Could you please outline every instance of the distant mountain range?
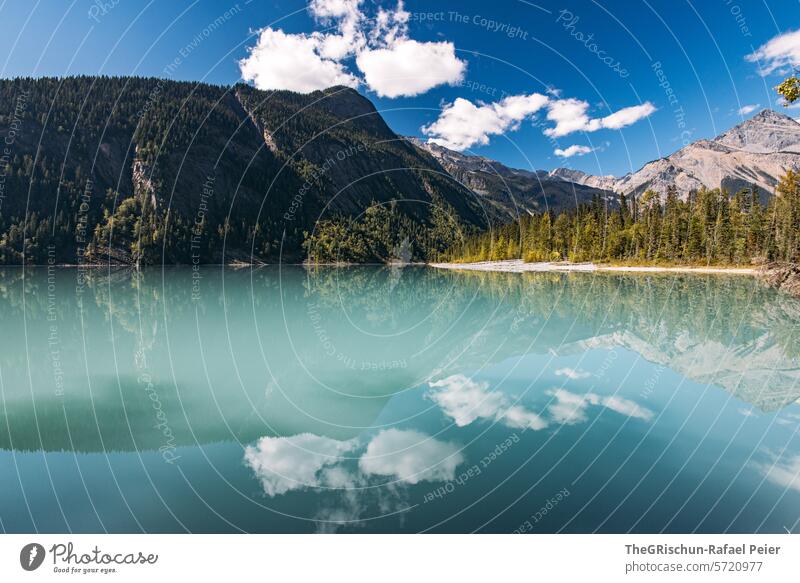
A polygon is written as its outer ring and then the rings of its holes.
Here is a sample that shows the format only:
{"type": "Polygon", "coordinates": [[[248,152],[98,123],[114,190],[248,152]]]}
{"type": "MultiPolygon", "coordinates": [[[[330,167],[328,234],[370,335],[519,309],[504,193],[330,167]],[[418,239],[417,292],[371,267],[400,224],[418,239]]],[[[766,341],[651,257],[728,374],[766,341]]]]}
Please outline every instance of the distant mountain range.
{"type": "Polygon", "coordinates": [[[499,162],[478,156],[466,155],[435,144],[424,142],[416,138],[407,138],[414,144],[430,153],[459,183],[473,191],[484,204],[487,214],[494,216],[516,216],[520,214],[550,211],[558,212],[592,201],[593,197],[600,197],[613,205],[617,203],[618,197],[612,190],[613,184],[610,180],[607,186],[602,183],[602,179],[564,169],[560,169],[550,172],[544,170],[532,171],[510,168],[499,162]]]}
{"type": "Polygon", "coordinates": [[[596,176],[568,168],[532,171],[513,169],[483,157],[465,155],[433,144],[414,142],[427,150],[458,180],[493,205],[504,207],[507,212],[526,210],[559,209],[591,200],[593,196],[615,199],[611,192],[637,196],[650,188],[663,195],[669,186],[674,185],[680,197],[685,199],[691,191],[701,187],[714,188],[721,187],[733,192],[743,188],[756,188],[765,199],[771,195],[780,177],[789,169],[800,169],[800,123],[785,115],[766,109],[712,140],[699,140],[666,157],[647,163],[639,170],[619,178],[611,176],[596,176]]]}
{"type": "MultiPolygon", "coordinates": [[[[305,94],[282,91],[263,92],[243,84],[227,87],[160,79],[85,77],[0,80],[0,139],[6,145],[0,165],[0,264],[43,263],[211,263],[241,261],[300,261],[307,255],[303,244],[330,218],[333,225],[321,239],[335,247],[353,235],[353,222],[362,221],[361,234],[381,228],[413,242],[415,260],[425,260],[427,254],[448,244],[442,237],[457,231],[439,216],[442,208],[466,230],[482,229],[491,221],[507,221],[521,214],[573,208],[596,199],[618,205],[617,193],[637,194],[651,188],[663,193],[673,183],[683,197],[698,187],[757,188],[766,198],[787,168],[800,168],[800,123],[768,109],[712,140],[701,140],[622,178],[595,176],[564,168],[534,171],[515,169],[482,157],[466,155],[394,133],[369,100],[350,88],[336,87],[305,94]]],[[[350,245],[369,261],[385,261],[394,241],[364,241],[356,237],[350,245]]]]}

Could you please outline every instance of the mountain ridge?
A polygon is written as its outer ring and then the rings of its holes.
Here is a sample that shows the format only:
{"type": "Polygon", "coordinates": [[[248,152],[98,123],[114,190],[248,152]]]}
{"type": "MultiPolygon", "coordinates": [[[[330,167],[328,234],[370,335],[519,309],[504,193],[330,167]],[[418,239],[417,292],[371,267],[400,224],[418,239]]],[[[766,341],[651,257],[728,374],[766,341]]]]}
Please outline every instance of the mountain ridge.
{"type": "Polygon", "coordinates": [[[698,187],[754,188],[766,198],[785,169],[800,167],[800,123],[769,109],[709,140],[699,140],[624,177],[596,176],[561,167],[551,171],[515,169],[481,156],[471,156],[395,134],[368,98],[348,87],[334,87],[305,94],[282,91],[261,91],[248,85],[223,86],[152,78],[75,76],[0,80],[0,136],[8,147],[2,161],[0,191],[0,264],[198,263],[301,261],[312,255],[318,261],[392,261],[397,251],[418,262],[449,247],[456,238],[489,224],[547,211],[559,212],[590,203],[620,204],[618,193],[633,194],[675,186],[682,197],[698,187]]]}
{"type": "MultiPolygon", "coordinates": [[[[608,199],[608,192],[637,196],[647,190],[654,190],[664,197],[667,187],[674,186],[684,201],[694,189],[722,187],[734,192],[743,188],[755,188],[763,199],[768,198],[781,175],[790,169],[800,169],[800,123],[790,117],[770,109],[764,110],[711,139],[701,139],[691,143],[671,154],[645,163],[640,169],[620,177],[594,175],[578,170],[562,167],[551,170],[524,170],[509,168],[510,172],[521,172],[534,177],[543,184],[556,180],[592,189],[581,192],[588,198],[595,196],[608,199]]],[[[438,158],[449,158],[452,164],[457,164],[460,158],[479,158],[489,165],[504,166],[485,157],[464,155],[426,142],[421,146],[428,149],[438,158]]],[[[463,163],[454,173],[476,172],[472,164],[463,163]]],[[[555,209],[564,205],[554,204],[555,209]]]]}
{"type": "MultiPolygon", "coordinates": [[[[409,229],[419,230],[414,257],[424,258],[425,232],[433,226],[432,209],[444,208],[467,227],[484,225],[486,220],[475,194],[453,180],[430,155],[401,140],[388,126],[369,100],[350,88],[336,87],[307,94],[278,91],[264,92],[242,83],[230,87],[153,78],[76,76],[0,80],[0,137],[8,147],[2,161],[3,180],[0,195],[0,264],[89,263],[204,263],[300,261],[306,257],[304,242],[322,220],[354,221],[374,205],[391,207],[389,213],[409,229]]],[[[365,255],[372,260],[384,259],[368,248],[365,255]]]]}
{"type": "Polygon", "coordinates": [[[594,184],[586,184],[541,170],[533,171],[509,167],[501,163],[482,156],[466,155],[435,144],[425,142],[409,136],[408,140],[419,148],[429,152],[458,182],[471,189],[487,205],[487,214],[501,218],[514,218],[520,215],[548,211],[557,212],[592,202],[596,197],[605,200],[611,207],[618,204],[617,197],[610,190],[594,184]]]}

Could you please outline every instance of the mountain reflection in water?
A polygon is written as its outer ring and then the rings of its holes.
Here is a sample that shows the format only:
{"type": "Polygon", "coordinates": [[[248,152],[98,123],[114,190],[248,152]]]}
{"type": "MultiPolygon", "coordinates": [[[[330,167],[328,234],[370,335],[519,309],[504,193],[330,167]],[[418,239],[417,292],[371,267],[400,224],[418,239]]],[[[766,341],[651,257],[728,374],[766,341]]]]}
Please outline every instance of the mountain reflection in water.
{"type": "Polygon", "coordinates": [[[744,277],[707,276],[452,272],[423,268],[323,268],[275,267],[236,270],[205,266],[199,279],[189,269],[90,271],[81,286],[73,269],[0,269],[0,371],[2,383],[0,461],[10,493],[0,497],[0,516],[8,530],[23,530],[46,519],[7,509],[26,495],[37,495],[18,459],[40,466],[77,492],[38,492],[60,507],[51,528],[105,526],[103,511],[120,521],[111,530],[242,530],[512,531],[558,492],[570,493],[540,525],[542,531],[710,530],[790,527],[800,516],[800,450],[792,440],[800,418],[797,328],[800,304],[744,277]],[[113,474],[121,494],[146,482],[169,508],[152,510],[147,525],[119,510],[119,501],[94,504],[96,518],[71,516],[59,497],[105,499],[92,488],[113,474]],[[215,509],[207,518],[180,495],[188,482],[209,484],[202,503],[215,509]]]}

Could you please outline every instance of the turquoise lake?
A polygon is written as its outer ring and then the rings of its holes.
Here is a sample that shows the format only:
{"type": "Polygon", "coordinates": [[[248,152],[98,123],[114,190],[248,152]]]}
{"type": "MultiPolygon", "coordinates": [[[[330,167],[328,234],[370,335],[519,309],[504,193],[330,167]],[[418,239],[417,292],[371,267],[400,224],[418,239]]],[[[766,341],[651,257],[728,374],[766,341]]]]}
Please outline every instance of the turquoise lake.
{"type": "Polygon", "coordinates": [[[298,268],[292,267],[237,268],[205,267],[134,270],[0,269],[0,528],[3,532],[533,532],[798,532],[800,517],[800,342],[800,303],[744,276],[466,273],[421,267],[298,268]]]}

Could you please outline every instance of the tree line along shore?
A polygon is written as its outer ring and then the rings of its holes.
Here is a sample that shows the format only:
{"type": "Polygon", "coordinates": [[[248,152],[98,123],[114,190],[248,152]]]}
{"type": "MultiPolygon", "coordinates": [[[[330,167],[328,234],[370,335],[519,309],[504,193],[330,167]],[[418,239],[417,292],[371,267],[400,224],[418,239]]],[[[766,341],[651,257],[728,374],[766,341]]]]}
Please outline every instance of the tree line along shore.
{"type": "Polygon", "coordinates": [[[619,196],[619,204],[612,207],[597,197],[589,204],[556,214],[549,212],[524,216],[514,221],[465,238],[446,251],[441,259],[446,262],[466,263],[520,259],[526,262],[597,262],[619,265],[747,266],[777,262],[796,263],[800,254],[800,173],[788,170],[776,186],[774,195],[764,204],[755,189],[743,189],[732,195],[723,189],[698,189],[685,200],[679,199],[675,188],[669,188],[663,197],[650,189],[638,197],[619,196]]]}

